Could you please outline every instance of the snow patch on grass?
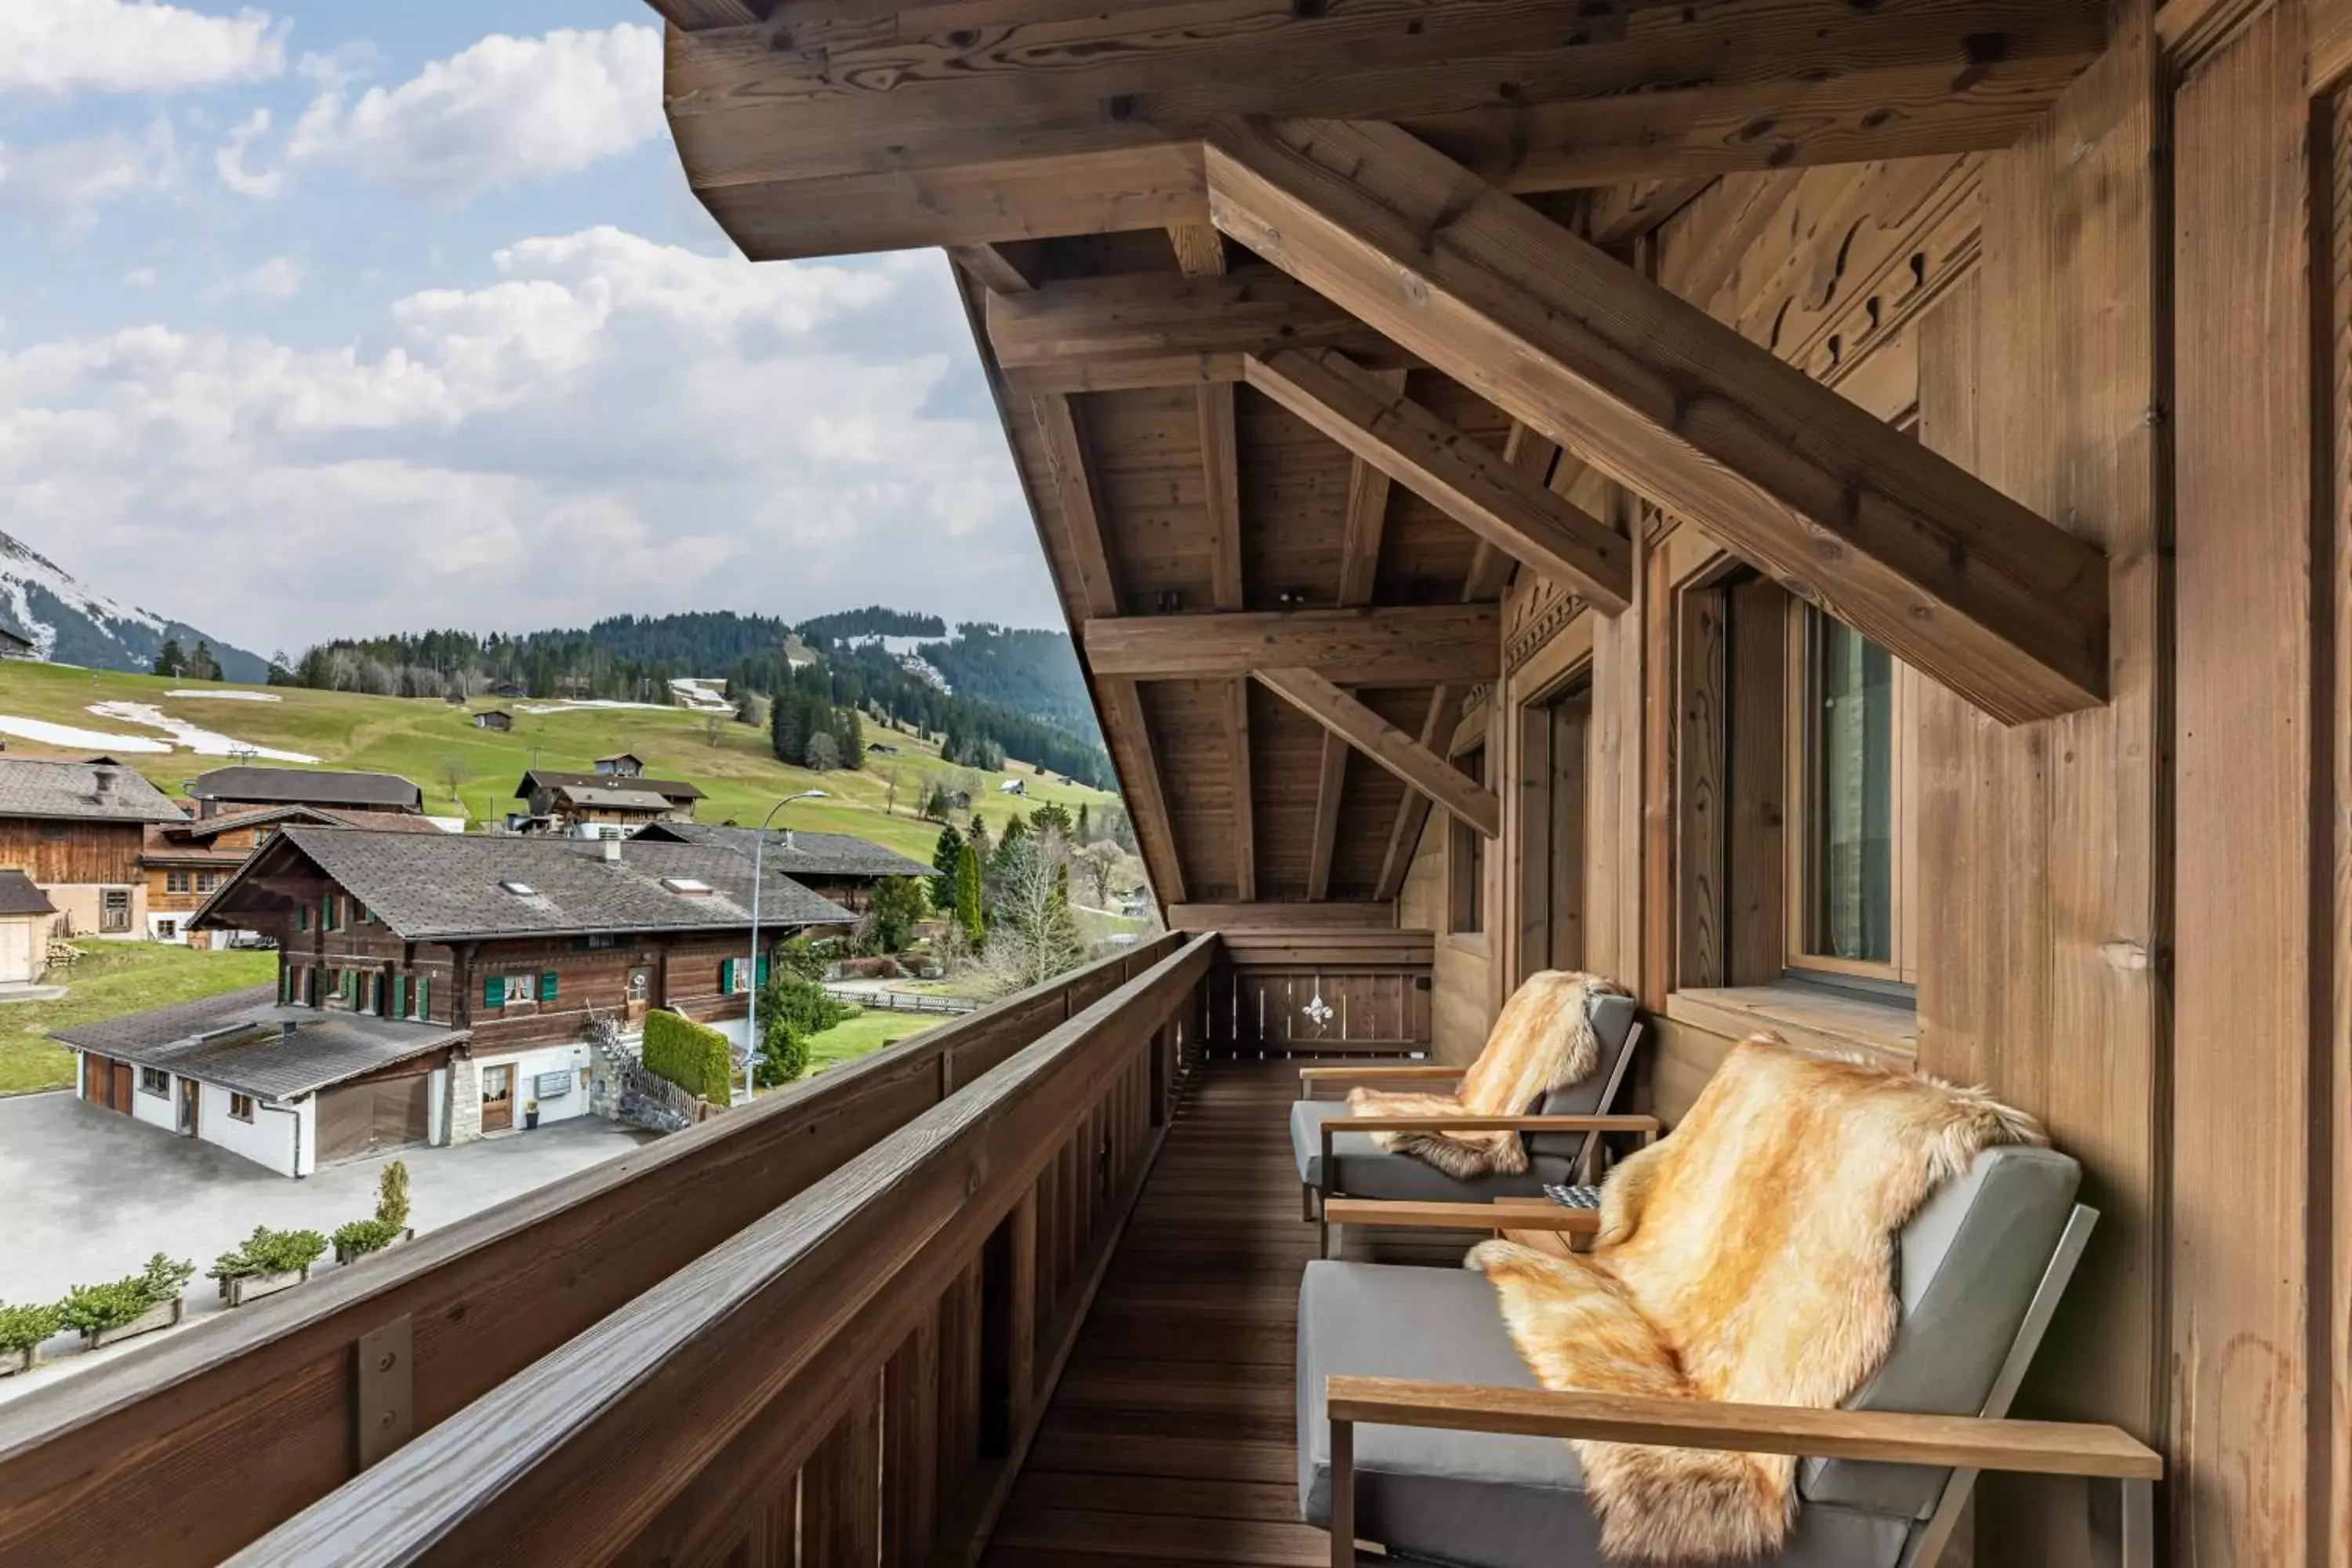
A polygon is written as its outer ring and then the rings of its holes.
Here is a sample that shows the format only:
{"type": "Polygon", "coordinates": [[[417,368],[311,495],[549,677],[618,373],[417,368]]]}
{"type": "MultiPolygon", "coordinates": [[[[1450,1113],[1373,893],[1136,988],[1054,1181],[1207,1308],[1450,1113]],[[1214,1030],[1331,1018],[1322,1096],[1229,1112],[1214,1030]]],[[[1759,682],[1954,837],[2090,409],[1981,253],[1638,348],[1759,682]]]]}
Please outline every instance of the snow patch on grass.
{"type": "MultiPolygon", "coordinates": [[[[315,763],[320,759],[309,753],[254,745],[168,715],[152,704],[124,700],[90,704],[87,710],[95,716],[163,731],[178,745],[202,755],[249,757],[301,763],[315,763]]],[[[100,743],[122,745],[121,740],[110,740],[100,743]]],[[[164,745],[142,749],[170,750],[164,745]]]]}

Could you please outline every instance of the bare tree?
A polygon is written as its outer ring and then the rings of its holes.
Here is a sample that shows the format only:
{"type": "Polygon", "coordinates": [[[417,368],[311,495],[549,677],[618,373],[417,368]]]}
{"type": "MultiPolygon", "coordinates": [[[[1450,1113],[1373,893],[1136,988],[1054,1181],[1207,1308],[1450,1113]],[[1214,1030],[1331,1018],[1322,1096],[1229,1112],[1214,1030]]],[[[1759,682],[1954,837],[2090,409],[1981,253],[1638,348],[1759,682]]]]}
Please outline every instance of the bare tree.
{"type": "Polygon", "coordinates": [[[886,799],[886,815],[895,816],[895,805],[900,781],[900,768],[894,763],[887,776],[886,799]]]}
{"type": "Polygon", "coordinates": [[[440,763],[438,775],[446,794],[463,808],[463,801],[458,792],[464,776],[463,763],[456,757],[445,757],[440,763]]]}
{"type": "Polygon", "coordinates": [[[1124,857],[1115,845],[1106,840],[1098,840],[1077,850],[1074,858],[1074,864],[1091,893],[1094,905],[1098,908],[1108,908],[1113,883],[1121,867],[1124,857]]]}
{"type": "Polygon", "coordinates": [[[713,711],[706,717],[705,731],[707,745],[715,748],[722,746],[730,715],[713,711]]]}
{"type": "Polygon", "coordinates": [[[1057,852],[1058,833],[1025,836],[1003,869],[991,911],[992,922],[982,961],[989,987],[996,995],[1008,995],[1053,978],[1075,967],[1083,960],[1085,944],[1068,901],[1066,856],[1057,852]]]}

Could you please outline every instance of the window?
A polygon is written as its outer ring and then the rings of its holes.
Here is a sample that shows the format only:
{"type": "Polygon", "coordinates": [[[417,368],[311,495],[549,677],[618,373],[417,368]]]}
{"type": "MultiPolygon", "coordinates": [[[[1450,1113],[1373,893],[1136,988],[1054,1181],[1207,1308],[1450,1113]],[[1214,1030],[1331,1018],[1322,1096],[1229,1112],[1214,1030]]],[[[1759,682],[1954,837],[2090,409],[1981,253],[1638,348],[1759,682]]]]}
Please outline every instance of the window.
{"type": "Polygon", "coordinates": [[[351,903],[352,920],[354,924],[364,924],[369,922],[372,917],[366,906],[353,899],[351,903]]]}
{"type": "Polygon", "coordinates": [[[163,1069],[142,1066],[140,1069],[140,1092],[158,1097],[169,1097],[169,1075],[163,1069]]]}
{"type": "Polygon", "coordinates": [[[1581,969],[1583,963],[1584,845],[1587,812],[1586,769],[1591,704],[1590,683],[1580,679],[1560,693],[1528,705],[1519,713],[1524,769],[1528,775],[1526,845],[1519,868],[1518,941],[1520,977],[1546,969],[1581,969]]]}
{"type": "MultiPolygon", "coordinates": [[[[1448,816],[1448,931],[1464,935],[1484,931],[1484,903],[1485,837],[1475,828],[1448,816]]],[[[1454,765],[1473,781],[1483,784],[1486,775],[1485,748],[1482,744],[1454,758],[1454,765]]]]}
{"type": "Polygon", "coordinates": [[[203,894],[209,894],[216,890],[219,884],[219,874],[213,872],[197,873],[194,879],[194,891],[203,894]]]}
{"type": "Polygon", "coordinates": [[[255,1100],[251,1095],[232,1092],[229,1097],[229,1115],[232,1119],[250,1123],[255,1120],[255,1100]]]}
{"type": "Polygon", "coordinates": [[[278,830],[273,826],[263,826],[254,829],[253,841],[254,847],[257,850],[266,846],[278,830]]]}
{"type": "Polygon", "coordinates": [[[40,828],[40,838],[46,842],[63,842],[68,837],[66,826],[59,823],[43,823],[40,828]]]}
{"type": "Polygon", "coordinates": [[[323,930],[331,931],[341,929],[339,899],[331,893],[321,897],[321,922],[323,930]]]}
{"type": "Polygon", "coordinates": [[[191,891],[191,874],[184,870],[168,870],[165,879],[165,886],[167,893],[183,894],[191,891]]]}
{"type": "Polygon", "coordinates": [[[155,921],[155,940],[165,942],[175,941],[178,935],[178,926],[175,921],[165,919],[155,921]]]}
{"type": "Polygon", "coordinates": [[[127,889],[105,889],[101,895],[100,929],[101,932],[127,932],[131,928],[131,891],[127,889]]]}
{"type": "Polygon", "coordinates": [[[1908,673],[1886,650],[1817,609],[1799,604],[1791,609],[1787,747],[1790,812],[1786,876],[1787,963],[1790,968],[1908,983],[1916,973],[1906,943],[1906,799],[1904,734],[1908,713],[1908,673]]]}
{"type": "Polygon", "coordinates": [[[296,930],[307,931],[310,928],[310,909],[307,901],[297,904],[296,916],[296,930]]]}
{"type": "Polygon", "coordinates": [[[749,972],[741,961],[730,958],[721,962],[719,968],[719,988],[721,992],[730,994],[748,991],[749,972]]]}

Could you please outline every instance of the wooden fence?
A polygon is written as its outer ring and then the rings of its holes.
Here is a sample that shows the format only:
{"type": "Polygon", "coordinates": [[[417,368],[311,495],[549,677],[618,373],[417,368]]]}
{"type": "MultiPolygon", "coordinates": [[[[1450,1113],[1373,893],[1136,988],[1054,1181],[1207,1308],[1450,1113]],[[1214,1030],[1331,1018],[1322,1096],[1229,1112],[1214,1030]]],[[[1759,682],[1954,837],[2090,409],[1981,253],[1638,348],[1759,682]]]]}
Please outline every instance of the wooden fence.
{"type": "MultiPolygon", "coordinates": [[[[1094,965],[425,1237],[407,1248],[331,1274],[269,1301],[197,1327],[0,1407],[0,1565],[44,1568],[61,1563],[151,1568],[215,1563],[343,1485],[411,1432],[426,1435],[495,1388],[818,1184],[873,1165],[862,1157],[1041,1038],[1063,1039],[1069,1019],[1098,1016],[1104,999],[1165,968],[1180,940],[1171,935],[1094,965]]],[[[939,1347],[952,1354],[969,1323],[942,1305],[939,1347]]],[[[1071,1209],[1055,1205],[1041,1216],[1056,1249],[1071,1209]]],[[[1163,1086],[1175,1068],[1152,1051],[1146,1078],[1163,1086]]],[[[1182,968],[1205,970],[1208,956],[1194,944],[1182,968]]],[[[894,1227],[875,1238],[887,1248],[911,1239],[894,1227]]]]}
{"type": "Polygon", "coordinates": [[[1203,935],[1169,954],[944,1103],[936,1106],[235,1557],[241,1568],[435,1563],[903,1565],[976,1558],[1051,1392],[1164,1129],[1183,1019],[1196,1008],[1216,938],[1203,935]]]}

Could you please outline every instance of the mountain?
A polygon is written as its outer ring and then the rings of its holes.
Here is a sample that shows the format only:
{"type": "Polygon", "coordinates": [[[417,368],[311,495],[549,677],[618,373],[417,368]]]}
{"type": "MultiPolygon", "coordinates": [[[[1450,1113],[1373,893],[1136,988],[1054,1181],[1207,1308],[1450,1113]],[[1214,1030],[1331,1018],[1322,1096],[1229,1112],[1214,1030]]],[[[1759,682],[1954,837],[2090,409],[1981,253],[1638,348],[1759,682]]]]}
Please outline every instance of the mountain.
{"type": "Polygon", "coordinates": [[[166,639],[178,638],[184,652],[193,652],[198,640],[209,644],[227,681],[257,684],[268,679],[267,660],[187,625],[137,607],[126,608],[89,590],[64,570],[8,534],[0,531],[0,618],[33,640],[44,658],[90,668],[136,672],[148,671],[166,639]]]}

